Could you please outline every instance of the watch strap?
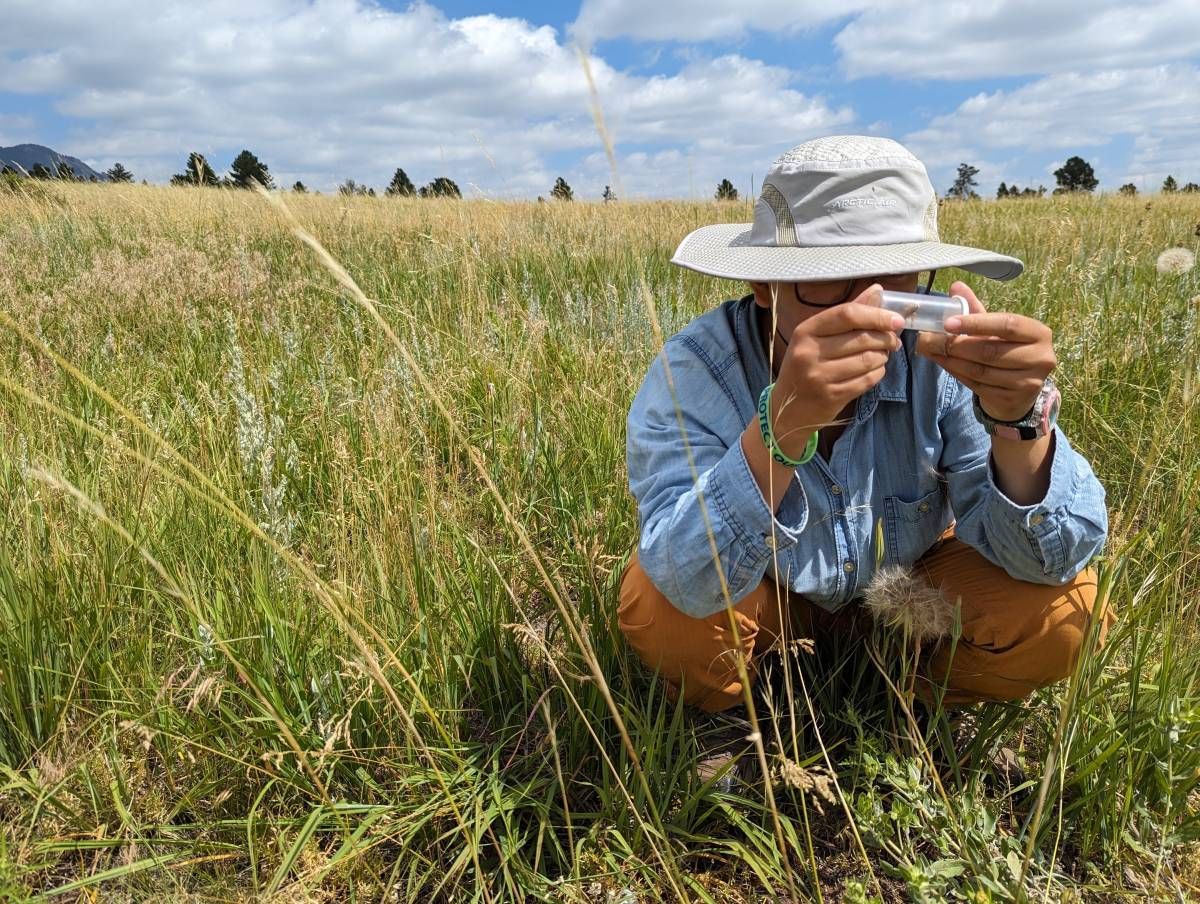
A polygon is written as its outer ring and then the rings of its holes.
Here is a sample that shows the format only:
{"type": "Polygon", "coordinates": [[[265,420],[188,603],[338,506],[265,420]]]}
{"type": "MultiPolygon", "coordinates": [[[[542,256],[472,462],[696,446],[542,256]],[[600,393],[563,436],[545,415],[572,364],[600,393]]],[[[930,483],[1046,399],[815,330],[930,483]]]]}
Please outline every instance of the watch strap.
{"type": "Polygon", "coordinates": [[[1039,394],[1029,411],[1024,417],[1013,421],[1002,421],[992,417],[985,412],[976,393],[973,397],[973,411],[976,418],[990,435],[1013,440],[1025,441],[1034,440],[1047,435],[1053,431],[1061,405],[1061,394],[1053,380],[1047,377],[1039,394]]]}

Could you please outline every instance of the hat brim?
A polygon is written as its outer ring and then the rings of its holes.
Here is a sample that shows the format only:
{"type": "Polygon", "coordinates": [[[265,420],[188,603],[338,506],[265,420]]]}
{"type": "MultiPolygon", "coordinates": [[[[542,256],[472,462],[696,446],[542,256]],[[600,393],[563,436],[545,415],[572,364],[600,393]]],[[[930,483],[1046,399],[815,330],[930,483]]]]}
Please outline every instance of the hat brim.
{"type": "Polygon", "coordinates": [[[931,241],[874,245],[804,247],[750,245],[750,224],[717,224],[698,228],[683,239],[670,261],[676,265],[712,276],[736,280],[793,282],[822,281],[914,272],[955,267],[995,280],[1009,281],[1022,273],[1024,266],[1019,259],[979,249],[931,241]]]}

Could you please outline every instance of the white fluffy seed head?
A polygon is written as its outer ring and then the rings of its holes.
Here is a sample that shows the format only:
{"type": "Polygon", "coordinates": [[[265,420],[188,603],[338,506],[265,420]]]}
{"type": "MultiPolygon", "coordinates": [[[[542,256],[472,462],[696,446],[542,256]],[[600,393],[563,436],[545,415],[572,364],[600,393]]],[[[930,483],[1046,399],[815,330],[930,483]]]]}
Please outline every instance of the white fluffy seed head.
{"type": "Polygon", "coordinates": [[[950,635],[953,631],[955,609],[942,592],[904,567],[889,565],[878,569],[865,590],[863,602],[875,621],[889,628],[901,631],[916,642],[922,644],[934,642],[950,635]]]}
{"type": "Polygon", "coordinates": [[[1165,250],[1157,257],[1156,266],[1159,273],[1171,275],[1180,275],[1189,271],[1195,266],[1195,255],[1191,250],[1180,247],[1173,247],[1165,250]]]}

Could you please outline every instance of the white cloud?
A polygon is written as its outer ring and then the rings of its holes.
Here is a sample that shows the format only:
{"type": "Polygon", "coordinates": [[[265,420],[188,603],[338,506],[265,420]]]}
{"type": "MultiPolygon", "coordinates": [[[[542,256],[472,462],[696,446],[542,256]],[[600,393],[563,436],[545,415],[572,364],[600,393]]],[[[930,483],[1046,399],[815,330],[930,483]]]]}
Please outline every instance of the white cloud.
{"type": "MultiPolygon", "coordinates": [[[[118,158],[141,176],[160,181],[181,168],[188,150],[201,150],[222,166],[227,155],[247,146],[267,162],[281,184],[299,178],[326,189],[347,176],[381,186],[399,164],[418,183],[442,174],[500,195],[530,196],[547,191],[561,154],[600,147],[590,112],[588,90],[576,52],[550,28],[491,15],[454,19],[423,3],[397,13],[363,0],[269,0],[265,3],[216,2],[158,5],[145,0],[116,0],[106,7],[105,22],[121,23],[99,36],[92,30],[90,6],[76,0],[49,4],[15,0],[0,34],[0,82],[8,90],[53,96],[57,110],[79,125],[64,151],[105,166],[118,158]]],[[[686,156],[762,162],[765,154],[854,120],[852,113],[789,88],[790,72],[737,56],[694,60],[673,76],[639,77],[617,71],[593,54],[590,64],[613,136],[624,145],[669,147],[686,156]]],[[[685,193],[686,172],[665,170],[654,194],[685,193]]]]}
{"type": "Polygon", "coordinates": [[[699,41],[742,37],[749,31],[790,32],[844,17],[867,4],[872,0],[851,0],[838,4],[809,0],[743,0],[735,5],[723,0],[661,0],[652,4],[640,0],[583,0],[576,20],[571,27],[571,32],[586,42],[622,36],[643,40],[699,41]]]}
{"type": "Polygon", "coordinates": [[[1144,66],[1192,57],[1200,53],[1200,4],[1193,0],[1094,0],[1083,6],[1076,0],[994,0],[969,3],[935,3],[907,0],[896,3],[876,3],[841,30],[835,39],[844,69],[850,77],[881,75],[911,78],[961,79],[1065,72],[1095,67],[1116,68],[1144,66]]]}
{"type": "Polygon", "coordinates": [[[933,170],[966,161],[980,165],[998,151],[1008,155],[1027,149],[1056,153],[1057,162],[1047,168],[1047,175],[1069,155],[1105,147],[1114,137],[1131,136],[1135,151],[1128,167],[1099,165],[1100,154],[1092,154],[1103,188],[1112,189],[1124,181],[1159,180],[1169,172],[1200,181],[1200,166],[1195,150],[1200,140],[1200,66],[1177,63],[1141,68],[1051,75],[1011,91],[979,94],[964,101],[954,112],[933,118],[927,126],[906,136],[904,140],[933,170]]]}
{"type": "Polygon", "coordinates": [[[652,5],[636,0],[584,0],[572,31],[587,39],[626,37],[641,40],[680,42],[741,39],[749,33],[793,33],[808,27],[850,19],[834,38],[843,69],[851,78],[878,75],[917,79],[957,79],[1057,73],[1102,65],[1107,68],[1135,67],[1191,58],[1200,53],[1200,4],[1193,0],[1093,0],[1084,7],[1076,0],[980,0],[976,2],[939,3],[928,0],[858,0],[837,4],[807,0],[750,0],[734,5],[718,0],[659,0],[652,5]]]}

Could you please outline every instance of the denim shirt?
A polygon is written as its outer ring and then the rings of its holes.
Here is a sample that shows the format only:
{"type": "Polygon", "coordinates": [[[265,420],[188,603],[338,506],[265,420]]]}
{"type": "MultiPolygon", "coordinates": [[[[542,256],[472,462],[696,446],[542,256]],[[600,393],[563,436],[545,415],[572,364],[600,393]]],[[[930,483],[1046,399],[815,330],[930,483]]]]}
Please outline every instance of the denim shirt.
{"type": "Polygon", "coordinates": [[[696,618],[715,614],[725,606],[712,541],[734,603],[754,589],[766,574],[825,609],[836,610],[863,592],[876,569],[876,521],[883,521],[883,564],[912,565],[954,522],[956,536],[1017,579],[1050,585],[1069,582],[1102,547],[1108,530],[1104,491],[1089,465],[1056,427],[1049,488],[1041,502],[1022,506],[1007,498],[993,481],[989,437],[972,414],[972,393],[930,360],[915,354],[916,332],[902,332],[903,347],[890,355],[883,380],[858,400],[855,415],[833,447],[829,462],[818,454],[799,468],[773,516],[751,472],[738,438],[756,414],[757,399],[771,377],[753,296],[726,302],[694,320],[663,345],[634,399],[627,420],[627,460],[630,488],[639,505],[639,562],[652,582],[678,609],[696,618]]]}

